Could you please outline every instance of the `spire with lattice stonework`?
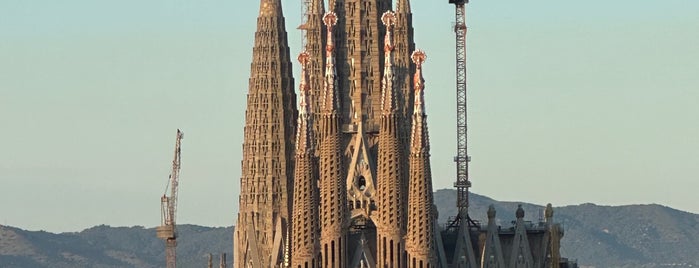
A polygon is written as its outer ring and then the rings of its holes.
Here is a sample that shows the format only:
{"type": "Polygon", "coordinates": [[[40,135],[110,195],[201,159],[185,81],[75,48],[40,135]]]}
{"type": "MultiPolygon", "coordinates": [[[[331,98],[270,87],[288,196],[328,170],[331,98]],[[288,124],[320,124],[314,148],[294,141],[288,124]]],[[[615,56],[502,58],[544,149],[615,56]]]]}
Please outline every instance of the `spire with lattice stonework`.
{"type": "Polygon", "coordinates": [[[404,191],[403,159],[404,153],[401,141],[399,114],[394,84],[393,48],[392,32],[395,21],[395,13],[388,11],[382,16],[382,20],[387,29],[384,44],[385,57],[381,101],[381,116],[379,132],[377,172],[377,182],[378,186],[377,193],[378,204],[377,241],[377,267],[405,267],[403,238],[405,234],[406,207],[407,197],[404,191]]]}
{"type": "Polygon", "coordinates": [[[429,137],[424,106],[424,80],[422,76],[422,65],[427,57],[424,52],[417,50],[412,55],[412,59],[416,66],[416,72],[414,80],[414,98],[415,102],[413,111],[409,159],[409,182],[406,248],[408,262],[407,267],[414,268],[434,268],[437,264],[437,253],[434,239],[436,218],[433,209],[433,195],[432,191],[429,137]]]}
{"type": "Polygon", "coordinates": [[[301,80],[299,88],[300,95],[299,111],[297,123],[294,183],[292,227],[291,240],[292,244],[291,267],[295,268],[318,267],[320,258],[318,241],[320,229],[318,215],[317,169],[313,136],[313,115],[309,109],[310,91],[308,66],[309,68],[310,55],[305,51],[300,54],[298,58],[302,68],[301,75],[301,80]]]}
{"type": "Polygon", "coordinates": [[[346,222],[347,218],[346,197],[346,189],[343,181],[345,175],[342,151],[338,97],[336,81],[335,50],[333,35],[333,30],[338,18],[334,12],[328,12],[323,19],[327,32],[325,75],[323,91],[320,98],[319,130],[320,143],[319,154],[320,186],[321,201],[320,205],[321,235],[321,250],[323,258],[322,267],[330,267],[334,268],[345,267],[346,257],[346,222]]]}
{"type": "Polygon", "coordinates": [[[261,0],[255,38],[249,83],[244,133],[243,152],[240,184],[239,211],[234,237],[234,267],[255,267],[266,268],[281,265],[287,257],[290,245],[288,231],[291,213],[291,197],[294,149],[294,139],[287,139],[295,133],[296,104],[285,22],[283,17],[281,0],[261,0]]]}

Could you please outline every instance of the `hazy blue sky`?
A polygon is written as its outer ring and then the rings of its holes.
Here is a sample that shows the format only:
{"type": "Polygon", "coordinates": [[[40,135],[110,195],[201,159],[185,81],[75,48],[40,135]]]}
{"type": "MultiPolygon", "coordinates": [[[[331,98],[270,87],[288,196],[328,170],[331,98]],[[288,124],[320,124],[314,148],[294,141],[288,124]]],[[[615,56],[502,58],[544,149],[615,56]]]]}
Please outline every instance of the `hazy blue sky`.
{"type": "MultiPolygon", "coordinates": [[[[185,131],[178,222],[221,226],[235,223],[238,201],[243,119],[258,1],[222,0],[63,0],[59,1],[1,0],[0,11],[0,223],[34,230],[75,231],[97,224],[156,226],[160,222],[159,199],[167,183],[177,127],[185,131]]],[[[565,205],[589,202],[608,205],[658,203],[699,214],[699,0],[638,1],[474,0],[468,5],[469,145],[473,191],[499,199],[565,205]]],[[[427,107],[431,134],[434,189],[451,188],[454,178],[455,133],[453,8],[447,1],[412,0],[417,45],[429,54],[425,69],[427,107]]],[[[300,52],[301,0],[283,1],[293,56],[300,52]]]]}

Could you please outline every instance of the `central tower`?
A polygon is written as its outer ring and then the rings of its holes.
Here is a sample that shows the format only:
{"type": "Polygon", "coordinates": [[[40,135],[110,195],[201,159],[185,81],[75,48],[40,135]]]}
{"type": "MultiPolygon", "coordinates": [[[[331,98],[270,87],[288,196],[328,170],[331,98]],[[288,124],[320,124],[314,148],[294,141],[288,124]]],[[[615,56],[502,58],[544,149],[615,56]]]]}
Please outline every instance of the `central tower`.
{"type": "MultiPolygon", "coordinates": [[[[260,6],[247,104],[239,216],[235,231],[235,267],[333,267],[403,267],[407,266],[406,238],[409,220],[413,220],[410,230],[433,230],[421,223],[430,218],[432,201],[424,199],[419,211],[408,213],[409,185],[430,186],[423,190],[431,191],[431,179],[428,174],[418,175],[416,183],[409,184],[410,131],[413,124],[413,114],[415,99],[413,80],[416,68],[410,57],[414,49],[412,19],[409,0],[397,0],[395,7],[391,0],[330,0],[326,9],[323,0],[306,0],[305,22],[298,28],[304,31],[304,52],[298,57],[301,64],[300,113],[296,111],[286,33],[280,0],[260,0],[260,6]]],[[[431,257],[434,246],[431,242],[423,247],[412,242],[410,250],[431,257]]],[[[433,241],[432,231],[429,236],[425,241],[433,241]]]]}

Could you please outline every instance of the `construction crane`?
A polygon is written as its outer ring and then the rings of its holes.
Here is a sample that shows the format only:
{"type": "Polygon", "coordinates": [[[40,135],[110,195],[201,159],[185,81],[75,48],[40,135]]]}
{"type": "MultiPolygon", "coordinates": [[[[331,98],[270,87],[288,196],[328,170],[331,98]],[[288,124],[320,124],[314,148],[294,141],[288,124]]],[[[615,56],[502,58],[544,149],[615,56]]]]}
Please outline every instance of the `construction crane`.
{"type": "Polygon", "coordinates": [[[181,141],[183,137],[183,133],[178,128],[177,132],[174,159],[172,163],[172,169],[165,192],[161,198],[161,226],[156,228],[157,237],[161,239],[165,240],[166,252],[166,268],[176,268],[176,240],[177,236],[176,227],[176,216],[177,200],[179,176],[181,155],[180,152],[181,141]],[[170,196],[167,196],[168,187],[170,190],[170,196]]]}
{"type": "Polygon", "coordinates": [[[457,155],[453,158],[456,165],[456,181],[453,186],[457,189],[457,202],[458,214],[452,226],[471,220],[468,216],[469,198],[469,189],[471,185],[468,172],[468,164],[470,161],[470,157],[467,152],[467,105],[466,68],[466,35],[467,31],[466,22],[465,5],[469,0],[449,0],[449,3],[455,5],[455,20],[454,29],[456,36],[456,97],[457,119],[457,155]]]}

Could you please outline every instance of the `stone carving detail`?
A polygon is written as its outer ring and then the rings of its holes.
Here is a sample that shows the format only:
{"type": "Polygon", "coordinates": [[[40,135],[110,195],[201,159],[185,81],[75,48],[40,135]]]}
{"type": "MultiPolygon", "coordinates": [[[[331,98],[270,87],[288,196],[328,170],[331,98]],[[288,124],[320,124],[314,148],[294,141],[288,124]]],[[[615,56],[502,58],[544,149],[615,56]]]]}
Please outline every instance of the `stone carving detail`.
{"type": "Polygon", "coordinates": [[[281,0],[260,0],[248,91],[245,119],[242,167],[240,181],[239,212],[234,234],[234,267],[277,268],[379,268],[408,267],[412,268],[561,267],[559,247],[563,232],[559,225],[552,222],[553,208],[547,207],[546,222],[535,227],[523,221],[524,211],[518,210],[516,227],[501,230],[496,224],[495,210],[491,207],[487,227],[466,217],[458,225],[445,227],[437,221],[437,212],[433,203],[429,136],[425,111],[423,64],[427,58],[422,51],[415,51],[410,0],[328,0],[327,13],[323,0],[304,0],[306,11],[300,28],[304,34],[304,50],[299,57],[301,69],[298,109],[281,0]],[[395,13],[390,11],[395,2],[395,13]]]}

